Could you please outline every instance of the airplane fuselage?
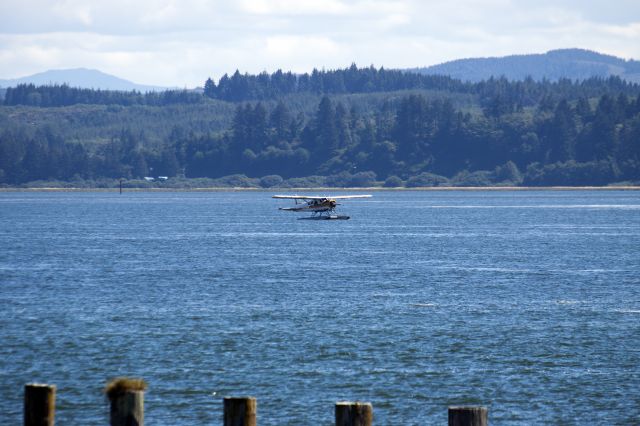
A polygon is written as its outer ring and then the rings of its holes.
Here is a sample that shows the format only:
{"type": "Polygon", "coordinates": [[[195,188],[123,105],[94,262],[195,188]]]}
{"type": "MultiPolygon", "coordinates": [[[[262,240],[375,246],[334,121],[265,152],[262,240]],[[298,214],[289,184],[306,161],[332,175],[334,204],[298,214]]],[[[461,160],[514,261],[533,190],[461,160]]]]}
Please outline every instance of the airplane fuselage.
{"type": "Polygon", "coordinates": [[[280,210],[300,212],[304,212],[308,211],[313,212],[325,212],[334,210],[338,203],[335,200],[326,198],[328,199],[315,199],[305,203],[305,204],[296,207],[284,208],[280,208],[280,210]]]}

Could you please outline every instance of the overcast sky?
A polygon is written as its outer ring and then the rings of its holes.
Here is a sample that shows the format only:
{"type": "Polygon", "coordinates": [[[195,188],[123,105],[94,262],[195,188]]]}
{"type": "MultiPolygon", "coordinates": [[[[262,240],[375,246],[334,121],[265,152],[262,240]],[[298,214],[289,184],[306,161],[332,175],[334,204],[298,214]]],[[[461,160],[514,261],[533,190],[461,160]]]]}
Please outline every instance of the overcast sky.
{"type": "Polygon", "coordinates": [[[0,0],[0,78],[16,78],[47,70],[83,67],[97,69],[142,84],[185,87],[201,86],[208,75],[218,80],[224,73],[274,71],[279,68],[299,72],[310,71],[314,68],[343,68],[354,62],[359,66],[371,65],[398,68],[425,66],[466,57],[502,56],[512,54],[541,53],[558,48],[579,47],[627,58],[640,59],[640,0],[423,0],[104,0],[0,0]]]}

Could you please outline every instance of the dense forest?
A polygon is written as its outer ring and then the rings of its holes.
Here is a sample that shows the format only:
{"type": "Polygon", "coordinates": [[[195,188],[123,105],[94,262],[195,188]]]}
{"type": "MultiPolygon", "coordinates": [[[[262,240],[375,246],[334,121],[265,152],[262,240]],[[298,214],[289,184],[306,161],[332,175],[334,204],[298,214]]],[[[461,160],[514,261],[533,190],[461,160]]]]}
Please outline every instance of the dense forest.
{"type": "Polygon", "coordinates": [[[67,87],[22,85],[7,89],[0,112],[0,185],[22,185],[42,181],[62,181],[78,186],[112,185],[114,179],[126,179],[129,185],[306,187],[311,186],[443,186],[526,185],[535,186],[640,183],[640,87],[615,77],[570,81],[510,81],[499,77],[471,84],[443,76],[428,76],[391,70],[355,67],[297,75],[279,71],[271,74],[223,76],[217,84],[208,78],[203,93],[180,91],[152,93],[102,91],[67,87]],[[142,179],[151,176],[167,176],[170,180],[152,184],[142,179]]]}
{"type": "Polygon", "coordinates": [[[259,100],[272,100],[293,94],[304,93],[327,94],[390,92],[417,89],[446,91],[452,94],[474,94],[487,101],[499,96],[514,109],[535,105],[546,98],[563,99],[589,98],[613,92],[623,92],[629,95],[637,95],[640,91],[640,86],[615,77],[602,78],[594,77],[575,82],[569,79],[534,81],[531,77],[520,81],[509,81],[504,78],[490,78],[480,82],[468,83],[444,75],[428,75],[374,67],[360,68],[353,65],[349,68],[327,71],[314,69],[311,74],[295,74],[279,70],[271,74],[264,72],[257,75],[242,74],[237,70],[232,76],[222,75],[217,84],[210,78],[204,83],[204,97],[194,91],[182,90],[142,93],[136,91],[126,92],[73,88],[66,85],[36,86],[32,84],[23,84],[6,89],[3,105],[26,105],[46,107],[66,106],[76,104],[129,105],[146,105],[163,106],[173,104],[203,103],[208,98],[232,102],[259,100]]]}

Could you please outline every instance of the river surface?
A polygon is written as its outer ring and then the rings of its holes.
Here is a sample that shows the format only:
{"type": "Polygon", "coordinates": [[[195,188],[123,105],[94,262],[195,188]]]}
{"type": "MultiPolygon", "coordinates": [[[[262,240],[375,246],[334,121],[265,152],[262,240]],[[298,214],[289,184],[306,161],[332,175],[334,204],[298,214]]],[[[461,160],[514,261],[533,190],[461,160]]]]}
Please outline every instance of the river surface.
{"type": "Polygon", "coordinates": [[[304,221],[296,213],[276,211],[288,200],[272,200],[269,192],[147,193],[0,193],[0,425],[21,425],[24,383],[41,382],[58,385],[56,420],[59,425],[108,425],[108,405],[101,391],[108,379],[118,376],[142,377],[150,384],[145,396],[145,416],[148,425],[222,424],[222,396],[256,396],[259,425],[332,425],[336,400],[371,401],[376,425],[447,424],[447,405],[470,404],[487,405],[492,424],[640,424],[640,191],[388,191],[381,191],[369,199],[344,201],[341,212],[353,216],[349,221],[304,221]]]}

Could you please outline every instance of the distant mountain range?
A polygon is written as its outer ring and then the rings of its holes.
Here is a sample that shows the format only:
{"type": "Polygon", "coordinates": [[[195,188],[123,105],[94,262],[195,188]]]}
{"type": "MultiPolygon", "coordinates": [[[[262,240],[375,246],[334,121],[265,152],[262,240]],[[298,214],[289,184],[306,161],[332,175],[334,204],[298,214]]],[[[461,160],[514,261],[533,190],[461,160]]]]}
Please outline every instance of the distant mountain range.
{"type": "Polygon", "coordinates": [[[602,77],[617,76],[631,82],[640,83],[640,61],[623,59],[583,49],[560,49],[541,54],[514,55],[501,57],[460,59],[432,66],[412,69],[408,71],[426,74],[446,75],[465,81],[477,82],[492,77],[499,77],[503,76],[510,80],[523,80],[529,76],[535,80],[568,78],[574,80],[581,80],[595,76],[602,77]]]}
{"type": "Polygon", "coordinates": [[[81,68],[73,69],[51,70],[29,76],[16,79],[0,79],[0,87],[14,87],[20,84],[27,84],[31,83],[35,85],[67,84],[72,87],[108,90],[129,91],[136,90],[141,92],[158,91],[162,91],[170,88],[164,87],[137,84],[127,80],[92,69],[81,68]]]}
{"type": "MultiPolygon", "coordinates": [[[[465,81],[477,82],[492,77],[505,77],[510,80],[523,80],[529,76],[535,80],[568,78],[574,80],[581,80],[592,77],[602,77],[617,76],[631,82],[640,83],[640,60],[626,60],[613,56],[582,49],[560,49],[541,54],[514,55],[502,57],[461,59],[430,66],[405,70],[427,75],[447,75],[465,81]]],[[[136,90],[142,92],[169,90],[173,88],[138,84],[97,70],[78,68],[75,69],[52,70],[16,79],[0,80],[0,98],[4,92],[2,88],[13,87],[22,83],[31,83],[38,85],[61,84],[65,83],[72,87],[127,91],[136,90]]]]}

